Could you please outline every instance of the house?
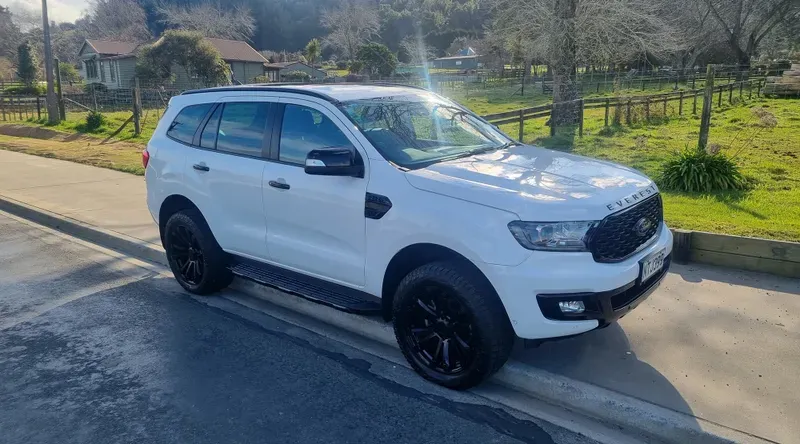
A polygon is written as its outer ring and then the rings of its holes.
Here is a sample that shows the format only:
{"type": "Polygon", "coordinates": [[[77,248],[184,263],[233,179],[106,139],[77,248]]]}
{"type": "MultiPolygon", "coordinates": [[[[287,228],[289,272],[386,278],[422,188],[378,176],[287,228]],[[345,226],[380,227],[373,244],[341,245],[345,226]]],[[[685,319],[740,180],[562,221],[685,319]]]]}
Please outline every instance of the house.
{"type": "MultiPolygon", "coordinates": [[[[134,43],[87,39],[82,46],[79,52],[79,58],[82,68],[81,75],[86,83],[103,83],[108,89],[128,88],[132,86],[135,74],[136,54],[141,45],[134,43]]],[[[232,83],[253,83],[257,77],[266,75],[268,71],[265,66],[267,60],[246,42],[212,38],[206,38],[208,42],[217,49],[223,60],[230,66],[232,83]]],[[[174,84],[179,85],[191,85],[195,83],[188,74],[179,68],[172,71],[176,76],[174,84]]]]}
{"type": "Polygon", "coordinates": [[[280,81],[288,73],[294,71],[301,71],[309,74],[312,80],[321,80],[327,77],[327,72],[313,67],[305,63],[298,61],[289,62],[269,63],[264,66],[269,71],[265,74],[270,77],[270,81],[280,81]]]}
{"type": "Polygon", "coordinates": [[[454,56],[438,58],[433,60],[432,65],[433,68],[446,69],[471,70],[477,69],[483,66],[480,56],[471,48],[466,48],[461,50],[454,56]]]}

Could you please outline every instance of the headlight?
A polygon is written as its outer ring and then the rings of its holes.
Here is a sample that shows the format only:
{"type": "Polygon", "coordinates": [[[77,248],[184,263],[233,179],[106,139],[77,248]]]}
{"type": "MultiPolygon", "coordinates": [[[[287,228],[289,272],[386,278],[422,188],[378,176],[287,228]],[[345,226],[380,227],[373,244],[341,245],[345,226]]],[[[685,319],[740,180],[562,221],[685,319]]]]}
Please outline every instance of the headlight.
{"type": "Polygon", "coordinates": [[[593,221],[563,222],[548,222],[544,223],[532,222],[514,221],[508,224],[509,229],[519,243],[525,248],[533,250],[562,251],[588,251],[585,239],[588,231],[599,222],[593,221]]]}

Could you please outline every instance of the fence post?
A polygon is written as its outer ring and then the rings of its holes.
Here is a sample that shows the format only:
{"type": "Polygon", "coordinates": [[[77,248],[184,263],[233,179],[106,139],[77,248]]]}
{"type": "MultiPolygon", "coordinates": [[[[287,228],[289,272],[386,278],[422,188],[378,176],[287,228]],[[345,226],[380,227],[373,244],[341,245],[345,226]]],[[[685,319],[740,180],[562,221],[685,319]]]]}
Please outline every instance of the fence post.
{"type": "Polygon", "coordinates": [[[665,118],[667,115],[667,107],[668,97],[666,96],[664,96],[663,107],[663,112],[665,118]]]}
{"type": "Polygon", "coordinates": [[[626,124],[629,125],[631,124],[631,100],[630,98],[627,102],[626,117],[626,124]]]}
{"type": "Polygon", "coordinates": [[[698,93],[699,92],[695,91],[693,93],[693,107],[692,114],[695,115],[697,114],[697,103],[698,93]]]}
{"type": "Polygon", "coordinates": [[[706,84],[701,120],[701,124],[699,136],[699,141],[698,148],[703,150],[707,147],[713,101],[714,75],[714,69],[710,63],[707,67],[706,84]]]}
{"type": "Polygon", "coordinates": [[[37,95],[36,100],[37,116],[37,120],[41,120],[41,109],[40,96],[37,95]]]}
{"type": "Polygon", "coordinates": [[[579,106],[579,113],[580,111],[579,119],[579,137],[583,137],[584,121],[584,105],[585,107],[584,99],[580,99],[579,106]]]}
{"type": "Polygon", "coordinates": [[[696,87],[696,74],[693,73],[692,76],[692,89],[695,89],[696,87]]]}
{"type": "Polygon", "coordinates": [[[761,83],[760,79],[757,83],[757,97],[760,98],[761,96],[761,83]]]}
{"type": "Polygon", "coordinates": [[[60,120],[66,120],[65,106],[63,96],[62,84],[61,75],[59,67],[59,61],[56,57],[54,60],[56,68],[56,90],[60,120]]]}
{"type": "Polygon", "coordinates": [[[660,74],[657,79],[657,90],[660,91],[661,91],[661,79],[662,81],[660,74]]]}
{"type": "Polygon", "coordinates": [[[649,122],[650,120],[650,98],[651,97],[647,96],[645,98],[645,118],[646,122],[649,122]]]}
{"type": "Polygon", "coordinates": [[[740,81],[739,84],[739,94],[740,100],[743,96],[743,87],[744,81],[740,81]]]}
{"type": "Polygon", "coordinates": [[[141,129],[140,116],[141,112],[140,97],[139,78],[135,77],[134,81],[133,102],[134,133],[135,136],[137,137],[141,135],[141,129]]]}
{"type": "Polygon", "coordinates": [[[750,80],[748,80],[748,100],[752,99],[752,81],[750,80]]]}
{"type": "Polygon", "coordinates": [[[557,105],[555,102],[551,105],[550,124],[550,136],[553,137],[556,135],[556,127],[557,105]]]}
{"type": "Polygon", "coordinates": [[[21,98],[17,98],[17,105],[19,117],[19,120],[24,120],[23,115],[23,109],[22,100],[21,98]]]}
{"type": "Polygon", "coordinates": [[[0,97],[0,113],[2,113],[2,120],[5,121],[6,121],[5,101],[5,99],[6,98],[0,97]]]}
{"type": "Polygon", "coordinates": [[[643,75],[642,80],[642,86],[641,88],[643,92],[645,89],[645,79],[643,75]]]}
{"type": "Polygon", "coordinates": [[[610,100],[607,98],[606,97],[605,104],[605,119],[604,126],[607,127],[608,127],[609,123],[609,110],[610,100]]]}
{"type": "Polygon", "coordinates": [[[718,107],[721,107],[722,95],[724,86],[722,84],[719,88],[718,97],[718,107]]]}
{"type": "Polygon", "coordinates": [[[729,83],[729,104],[732,104],[732,99],[733,95],[734,85],[732,82],[730,85],[729,83]]]}
{"type": "Polygon", "coordinates": [[[682,117],[683,109],[684,93],[682,90],[679,95],[679,115],[681,115],[682,117]]]}
{"type": "Polygon", "coordinates": [[[521,109],[519,112],[519,134],[518,141],[522,143],[525,143],[523,142],[524,134],[524,110],[521,109]]]}

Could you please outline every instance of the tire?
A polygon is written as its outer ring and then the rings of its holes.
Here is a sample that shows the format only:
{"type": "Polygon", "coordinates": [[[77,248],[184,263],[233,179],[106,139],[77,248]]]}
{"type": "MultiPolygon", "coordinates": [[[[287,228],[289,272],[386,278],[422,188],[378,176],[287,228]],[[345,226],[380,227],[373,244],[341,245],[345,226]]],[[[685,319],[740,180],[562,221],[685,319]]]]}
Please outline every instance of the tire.
{"type": "Polygon", "coordinates": [[[395,294],[392,314],[395,336],[402,352],[415,371],[427,380],[452,389],[463,390],[479,384],[500,369],[506,362],[513,346],[515,335],[503,305],[488,282],[476,276],[473,268],[465,264],[455,262],[436,262],[424,265],[409,273],[400,283],[395,294]]]}
{"type": "Polygon", "coordinates": [[[173,214],[165,224],[164,243],[168,261],[171,269],[176,279],[184,289],[191,293],[199,295],[207,295],[223,289],[231,283],[233,276],[227,267],[226,255],[213,236],[204,219],[198,210],[190,209],[173,214]]]}

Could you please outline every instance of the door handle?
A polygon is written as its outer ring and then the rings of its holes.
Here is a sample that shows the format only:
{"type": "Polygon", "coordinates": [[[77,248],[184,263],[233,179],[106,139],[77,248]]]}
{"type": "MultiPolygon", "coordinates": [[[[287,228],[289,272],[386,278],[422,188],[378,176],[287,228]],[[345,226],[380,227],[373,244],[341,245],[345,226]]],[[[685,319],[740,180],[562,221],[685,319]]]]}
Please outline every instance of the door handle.
{"type": "Polygon", "coordinates": [[[267,183],[272,187],[285,190],[289,190],[290,189],[290,185],[286,183],[282,182],[272,181],[272,180],[267,183]]]}
{"type": "Polygon", "coordinates": [[[193,167],[193,169],[200,171],[206,172],[210,171],[210,168],[207,166],[203,164],[194,164],[193,167]]]}

